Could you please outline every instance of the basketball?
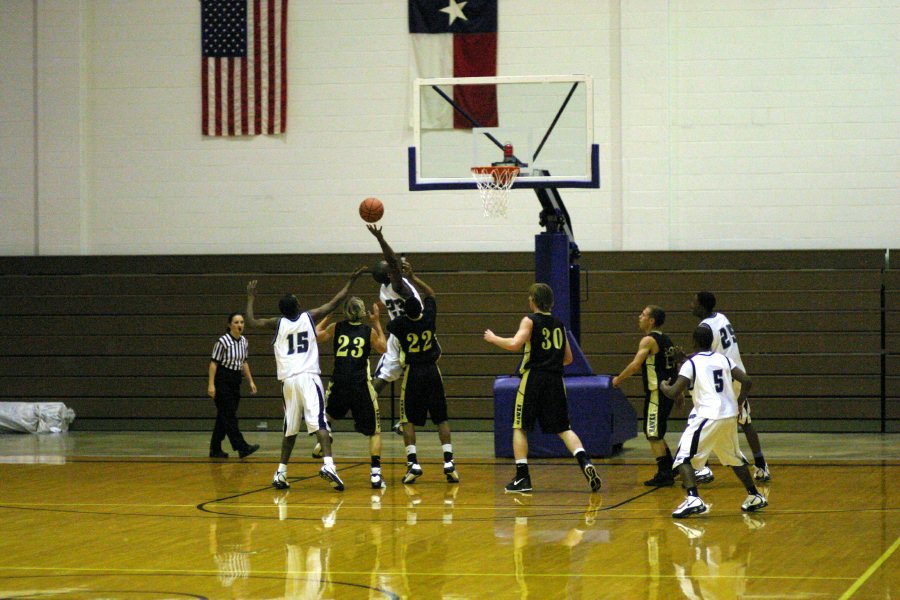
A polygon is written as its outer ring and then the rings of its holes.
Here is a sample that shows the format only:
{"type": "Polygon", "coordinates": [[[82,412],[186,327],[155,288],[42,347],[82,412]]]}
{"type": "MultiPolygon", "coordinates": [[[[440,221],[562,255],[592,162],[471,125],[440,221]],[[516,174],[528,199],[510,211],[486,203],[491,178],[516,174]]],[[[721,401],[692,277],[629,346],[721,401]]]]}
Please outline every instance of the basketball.
{"type": "Polygon", "coordinates": [[[380,220],[384,213],[384,207],[382,202],[378,198],[370,197],[362,201],[359,207],[359,214],[363,220],[369,223],[374,223],[380,220]]]}

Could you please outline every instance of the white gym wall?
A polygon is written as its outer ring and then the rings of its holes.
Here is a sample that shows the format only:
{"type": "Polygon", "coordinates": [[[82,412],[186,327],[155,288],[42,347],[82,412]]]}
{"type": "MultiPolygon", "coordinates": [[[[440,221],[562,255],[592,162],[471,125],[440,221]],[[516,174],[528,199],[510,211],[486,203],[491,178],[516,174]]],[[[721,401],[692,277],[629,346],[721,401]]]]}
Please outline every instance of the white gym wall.
{"type": "MultiPolygon", "coordinates": [[[[385,201],[388,240],[406,252],[532,250],[539,204],[530,190],[514,190],[507,220],[484,220],[475,191],[411,193],[407,190],[407,148],[410,144],[408,67],[410,55],[406,2],[399,0],[292,0],[289,12],[289,107],[287,136],[205,140],[200,134],[200,6],[197,0],[3,0],[0,4],[0,51],[4,56],[0,94],[0,255],[376,252],[377,247],[357,216],[358,201],[373,194],[385,201]]],[[[581,250],[885,248],[900,242],[900,40],[900,4],[878,0],[843,2],[805,0],[728,2],[641,0],[499,0],[498,75],[587,74],[594,76],[595,140],[601,145],[601,190],[562,190],[581,250]]]]}

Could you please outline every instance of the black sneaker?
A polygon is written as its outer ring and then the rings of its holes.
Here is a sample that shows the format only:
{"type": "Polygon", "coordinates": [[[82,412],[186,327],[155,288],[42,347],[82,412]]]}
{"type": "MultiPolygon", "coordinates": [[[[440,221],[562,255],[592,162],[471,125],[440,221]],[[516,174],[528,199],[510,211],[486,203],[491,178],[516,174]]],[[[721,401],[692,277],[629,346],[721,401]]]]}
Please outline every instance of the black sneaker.
{"type": "Polygon", "coordinates": [[[228,454],[221,450],[213,451],[212,449],[209,453],[209,457],[211,458],[222,459],[226,459],[230,456],[228,454]]]}
{"type": "Polygon", "coordinates": [[[239,457],[242,459],[247,457],[259,450],[260,446],[259,444],[253,444],[247,446],[239,451],[239,457]]]}
{"type": "Polygon", "coordinates": [[[403,424],[400,422],[396,422],[392,427],[393,432],[398,435],[403,436],[403,424]]]}
{"type": "Polygon", "coordinates": [[[669,474],[661,472],[657,472],[652,478],[644,482],[644,486],[655,487],[668,487],[673,486],[675,482],[673,477],[669,474]]]}
{"type": "Polygon", "coordinates": [[[587,463],[583,468],[583,472],[590,485],[592,492],[600,491],[601,486],[601,480],[597,473],[595,468],[592,463],[587,463]]]}
{"type": "Polygon", "coordinates": [[[505,493],[517,493],[524,494],[532,492],[532,485],[530,480],[530,476],[526,475],[525,477],[515,478],[505,486],[505,493]]]}

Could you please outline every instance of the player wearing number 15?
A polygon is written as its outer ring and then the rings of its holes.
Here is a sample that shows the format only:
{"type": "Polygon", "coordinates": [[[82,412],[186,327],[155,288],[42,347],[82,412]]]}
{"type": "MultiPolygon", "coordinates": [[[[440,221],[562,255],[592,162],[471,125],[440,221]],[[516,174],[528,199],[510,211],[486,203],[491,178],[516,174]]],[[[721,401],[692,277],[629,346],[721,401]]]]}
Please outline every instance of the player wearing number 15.
{"type": "Polygon", "coordinates": [[[524,317],[515,335],[510,338],[499,337],[489,329],[484,332],[484,340],[510,352],[525,349],[519,371],[522,378],[516,398],[513,419],[513,449],[516,462],[516,476],[504,489],[509,493],[531,493],[532,487],[527,463],[528,445],[526,431],[530,431],[537,420],[540,424],[541,431],[546,434],[558,434],[578,462],[593,491],[600,490],[601,481],[579,438],[570,426],[564,378],[564,366],[573,362],[573,357],[564,324],[550,314],[553,304],[553,291],[547,284],[535,283],[529,289],[529,305],[533,313],[524,317]]]}
{"type": "Polygon", "coordinates": [[[282,383],[285,413],[280,463],[273,479],[273,486],[281,490],[290,486],[287,480],[287,465],[299,431],[301,420],[305,418],[308,433],[317,435],[325,460],[319,475],[331,484],[334,489],[341,491],[345,488],[338,475],[332,458],[329,429],[325,416],[315,322],[332,312],[346,297],[353,283],[366,268],[362,267],[355,271],[344,286],[330,301],[319,307],[302,312],[296,295],[288,294],[280,298],[279,305],[282,318],[255,318],[254,311],[257,281],[249,281],[247,288],[246,322],[252,327],[275,330],[273,345],[277,368],[277,377],[282,383]]]}

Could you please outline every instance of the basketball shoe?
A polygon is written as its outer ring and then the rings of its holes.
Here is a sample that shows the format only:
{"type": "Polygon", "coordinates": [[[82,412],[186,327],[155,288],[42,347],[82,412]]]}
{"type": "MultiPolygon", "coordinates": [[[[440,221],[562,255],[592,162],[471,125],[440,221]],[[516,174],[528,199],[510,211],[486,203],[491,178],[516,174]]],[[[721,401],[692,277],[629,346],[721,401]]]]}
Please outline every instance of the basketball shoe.
{"type": "Polygon", "coordinates": [[[655,487],[666,487],[673,486],[675,483],[670,471],[669,473],[657,472],[652,478],[644,482],[644,486],[655,487]]]}
{"type": "Polygon", "coordinates": [[[685,518],[691,515],[701,515],[706,513],[709,511],[709,507],[699,497],[693,496],[689,496],[672,512],[672,517],[677,518],[685,518]]]}
{"type": "Polygon", "coordinates": [[[323,465],[319,472],[319,476],[323,479],[329,482],[332,487],[337,491],[344,491],[344,486],[343,482],[338,475],[334,467],[329,468],[327,465],[323,465]]]}
{"type": "Polygon", "coordinates": [[[443,468],[446,478],[449,483],[459,483],[460,480],[458,472],[455,468],[454,462],[452,460],[444,463],[444,467],[443,468]]]}
{"type": "Polygon", "coordinates": [[[767,465],[762,468],[755,468],[754,480],[761,483],[765,483],[771,481],[771,476],[767,465]]]}
{"type": "Polygon", "coordinates": [[[370,476],[370,481],[372,489],[383,489],[387,487],[381,472],[372,472],[370,476]]]}
{"type": "Polygon", "coordinates": [[[290,487],[290,485],[286,478],[286,471],[276,471],[273,479],[272,486],[278,489],[286,489],[290,487]]]}
{"type": "Polygon", "coordinates": [[[402,480],[402,483],[407,484],[411,484],[415,482],[417,478],[423,474],[423,471],[420,465],[416,463],[408,463],[408,469],[402,480]]]}
{"type": "Polygon", "coordinates": [[[708,466],[705,466],[700,469],[695,471],[695,479],[696,483],[700,484],[711,483],[714,479],[714,474],[708,466]]]}
{"type": "Polygon", "coordinates": [[[767,501],[761,494],[749,494],[741,506],[742,511],[747,512],[754,512],[762,509],[769,505],[767,501]]]}
{"type": "Polygon", "coordinates": [[[583,466],[583,472],[588,482],[593,493],[601,489],[601,480],[597,473],[593,464],[589,462],[583,466]]]}
{"type": "Polygon", "coordinates": [[[505,486],[505,493],[515,493],[526,494],[532,492],[532,486],[530,476],[528,475],[520,478],[515,478],[505,486]]]}

